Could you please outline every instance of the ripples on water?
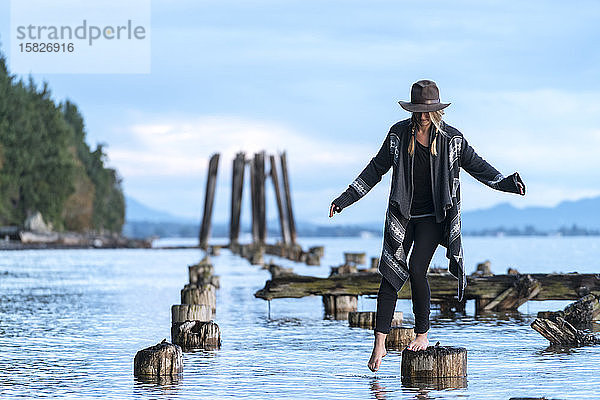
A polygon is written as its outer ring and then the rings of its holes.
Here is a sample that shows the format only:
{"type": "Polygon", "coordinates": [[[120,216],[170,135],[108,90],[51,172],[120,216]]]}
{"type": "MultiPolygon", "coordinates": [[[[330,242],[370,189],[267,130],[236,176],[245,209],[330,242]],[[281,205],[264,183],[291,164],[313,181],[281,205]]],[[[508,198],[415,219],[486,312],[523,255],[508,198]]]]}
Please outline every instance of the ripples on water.
{"type": "MultiPolygon", "coordinates": [[[[600,398],[598,367],[600,360],[600,346],[559,350],[547,350],[547,341],[529,326],[538,310],[561,310],[569,301],[529,302],[519,308],[519,312],[474,316],[474,302],[468,301],[466,315],[442,316],[433,308],[429,342],[468,348],[468,374],[465,388],[435,390],[403,384],[400,377],[400,351],[389,351],[377,374],[366,367],[372,346],[372,331],[348,327],[347,322],[324,319],[321,297],[273,300],[269,317],[267,303],[252,296],[271,275],[224,250],[214,261],[216,273],[221,276],[221,288],[217,293],[217,322],[221,329],[223,347],[219,350],[184,353],[184,374],[178,379],[157,384],[141,382],[133,378],[133,357],[138,350],[170,338],[170,305],[180,303],[180,290],[187,280],[187,266],[198,261],[203,254],[197,250],[92,249],[88,250],[48,250],[4,251],[0,266],[0,398],[44,397],[177,398],[275,398],[280,399],[415,398],[426,399],[538,397],[579,399],[600,398]]],[[[476,263],[490,258],[494,273],[504,273],[509,265],[523,272],[599,272],[600,248],[595,238],[464,238],[467,273],[473,271],[476,263]]],[[[367,251],[368,256],[379,256],[380,238],[344,239],[301,239],[303,245],[325,244],[327,252],[320,268],[272,258],[302,274],[328,276],[330,266],[340,264],[343,251],[367,251]]],[[[398,300],[397,311],[403,311],[408,324],[412,324],[411,300],[398,300]]],[[[375,298],[360,297],[359,311],[375,310],[375,298]]],[[[431,265],[448,265],[442,249],[438,248],[431,265]]]]}

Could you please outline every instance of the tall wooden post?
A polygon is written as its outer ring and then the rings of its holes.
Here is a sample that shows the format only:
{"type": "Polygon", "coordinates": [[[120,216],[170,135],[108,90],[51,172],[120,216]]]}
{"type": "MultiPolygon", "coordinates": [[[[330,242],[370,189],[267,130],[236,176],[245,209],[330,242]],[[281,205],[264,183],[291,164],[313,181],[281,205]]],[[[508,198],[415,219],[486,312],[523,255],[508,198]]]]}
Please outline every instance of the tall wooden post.
{"type": "Polygon", "coordinates": [[[252,229],[252,243],[258,243],[258,233],[259,229],[258,224],[258,213],[257,215],[258,207],[258,196],[256,188],[257,184],[256,183],[257,179],[256,178],[256,153],[250,161],[250,175],[251,209],[252,221],[251,225],[252,229]]]}
{"type": "Polygon", "coordinates": [[[240,219],[243,189],[245,165],[245,152],[239,152],[233,160],[232,177],[232,188],[231,207],[230,228],[229,232],[230,242],[237,245],[240,231],[240,219]]]}
{"type": "Polygon", "coordinates": [[[208,246],[208,239],[210,232],[215,189],[219,157],[219,153],[215,153],[210,157],[205,195],[204,210],[199,239],[199,247],[206,250],[208,246]]]}
{"type": "Polygon", "coordinates": [[[265,151],[260,152],[255,154],[255,187],[257,196],[256,196],[258,236],[258,242],[265,243],[267,231],[266,220],[265,182],[265,151]]]}
{"type": "Polygon", "coordinates": [[[287,170],[286,152],[284,150],[280,156],[281,165],[284,190],[285,195],[287,212],[290,234],[292,244],[296,244],[296,229],[292,206],[290,188],[289,180],[287,170]]]}
{"type": "Polygon", "coordinates": [[[282,201],[278,175],[277,166],[274,155],[270,155],[270,174],[272,182],[274,187],[277,205],[278,209],[282,240],[285,245],[290,244],[290,236],[288,222],[286,217],[286,213],[282,201]]]}

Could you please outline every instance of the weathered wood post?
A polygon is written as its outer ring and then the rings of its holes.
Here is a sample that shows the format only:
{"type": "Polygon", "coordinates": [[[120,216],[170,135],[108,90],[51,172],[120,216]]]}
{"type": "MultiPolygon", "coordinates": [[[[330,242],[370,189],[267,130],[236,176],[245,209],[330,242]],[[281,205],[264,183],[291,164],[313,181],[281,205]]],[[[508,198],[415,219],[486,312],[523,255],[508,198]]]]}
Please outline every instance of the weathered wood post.
{"type": "Polygon", "coordinates": [[[337,319],[348,319],[348,312],[356,311],[357,309],[358,296],[346,295],[323,295],[322,298],[323,303],[325,312],[326,315],[330,315],[337,319]]]}
{"type": "Polygon", "coordinates": [[[426,350],[413,351],[405,348],[402,352],[401,373],[402,377],[413,378],[449,378],[466,377],[467,373],[467,350],[463,347],[439,346],[439,342],[434,346],[428,346],[426,350]]]}
{"type": "Polygon", "coordinates": [[[219,157],[219,153],[216,153],[211,156],[209,163],[208,173],[205,196],[204,210],[201,228],[199,238],[199,244],[200,248],[205,249],[207,248],[208,238],[210,234],[212,214],[217,173],[219,157]]]}
{"type": "Polygon", "coordinates": [[[392,325],[390,331],[386,337],[386,349],[402,349],[407,346],[410,342],[416,338],[416,335],[413,327],[397,326],[392,325]]]}
{"type": "Polygon", "coordinates": [[[198,285],[203,284],[210,283],[211,279],[211,276],[214,276],[214,269],[213,265],[202,261],[199,263],[188,267],[189,283],[198,285]]]}
{"type": "Polygon", "coordinates": [[[237,244],[240,231],[240,219],[243,189],[245,166],[245,152],[239,152],[233,160],[232,177],[232,190],[231,205],[230,228],[229,236],[230,240],[230,244],[237,244]]]}
{"type": "Polygon", "coordinates": [[[187,350],[198,348],[212,349],[221,347],[221,338],[219,326],[212,321],[188,321],[172,324],[171,333],[173,343],[176,343],[182,347],[182,349],[187,350]]]}
{"type": "Polygon", "coordinates": [[[366,253],[364,252],[344,252],[345,263],[347,264],[356,265],[360,264],[361,265],[366,263],[366,253]]]}
{"type": "Polygon", "coordinates": [[[208,284],[192,285],[194,284],[187,284],[181,291],[181,304],[199,304],[206,305],[211,307],[213,313],[216,312],[216,289],[214,285],[208,284]]]}
{"type": "Polygon", "coordinates": [[[183,373],[183,359],[182,350],[180,346],[166,342],[166,338],[156,345],[141,350],[136,353],[134,360],[134,376],[142,378],[146,380],[156,379],[167,376],[170,377],[183,373]]]}
{"type": "Polygon", "coordinates": [[[264,158],[265,152],[263,151],[254,154],[251,164],[252,208],[252,225],[253,243],[258,244],[265,243],[266,237],[266,224],[265,201],[265,179],[264,158]]]}
{"type": "Polygon", "coordinates": [[[177,305],[173,305],[171,309],[172,313],[172,323],[178,323],[187,321],[191,320],[204,321],[209,321],[213,319],[213,313],[211,305],[199,304],[181,304],[177,305]]]}
{"type": "MultiPolygon", "coordinates": [[[[359,312],[349,312],[348,317],[349,327],[357,327],[369,329],[374,329],[376,322],[376,312],[359,312]]],[[[400,312],[394,312],[393,317],[391,324],[392,327],[399,326],[402,324],[403,316],[403,312],[399,311],[400,312]]]]}
{"type": "Polygon", "coordinates": [[[270,174],[273,185],[274,186],[276,201],[278,209],[280,225],[282,240],[284,245],[291,243],[289,228],[286,211],[285,211],[281,196],[281,192],[279,182],[277,167],[274,155],[270,155],[270,174]]]}
{"type": "Polygon", "coordinates": [[[282,178],[283,182],[287,213],[291,241],[294,245],[296,242],[296,228],[293,211],[292,204],[291,195],[290,184],[288,176],[287,167],[286,153],[284,150],[280,155],[280,160],[282,172],[282,178]]]}
{"type": "Polygon", "coordinates": [[[256,170],[256,177],[255,175],[256,182],[258,214],[257,213],[258,221],[258,242],[262,244],[265,243],[267,234],[266,217],[266,209],[265,186],[265,151],[260,152],[255,154],[256,170]]]}

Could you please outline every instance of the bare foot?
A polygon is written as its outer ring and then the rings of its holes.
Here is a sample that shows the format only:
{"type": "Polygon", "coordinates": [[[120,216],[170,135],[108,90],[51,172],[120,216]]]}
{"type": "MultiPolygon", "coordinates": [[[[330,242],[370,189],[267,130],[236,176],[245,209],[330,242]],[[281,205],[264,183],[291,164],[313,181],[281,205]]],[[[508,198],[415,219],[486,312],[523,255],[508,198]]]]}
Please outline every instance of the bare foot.
{"type": "Polygon", "coordinates": [[[371,371],[375,372],[379,369],[383,356],[384,358],[387,354],[385,346],[385,340],[386,334],[376,331],[375,332],[375,339],[374,346],[371,357],[368,363],[368,366],[371,371]]]}
{"type": "Polygon", "coordinates": [[[423,350],[428,348],[429,342],[427,336],[427,332],[423,333],[419,333],[417,334],[415,339],[407,346],[407,349],[414,351],[423,350]]]}

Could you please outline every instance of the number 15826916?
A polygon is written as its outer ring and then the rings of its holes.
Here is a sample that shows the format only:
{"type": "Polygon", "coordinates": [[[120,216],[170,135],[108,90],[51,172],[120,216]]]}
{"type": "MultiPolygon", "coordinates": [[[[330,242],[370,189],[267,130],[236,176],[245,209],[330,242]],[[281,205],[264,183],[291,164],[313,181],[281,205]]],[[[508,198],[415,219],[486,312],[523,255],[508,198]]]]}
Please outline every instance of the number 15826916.
{"type": "Polygon", "coordinates": [[[37,52],[41,53],[64,52],[74,52],[74,43],[20,43],[19,46],[21,52],[37,52]]]}

